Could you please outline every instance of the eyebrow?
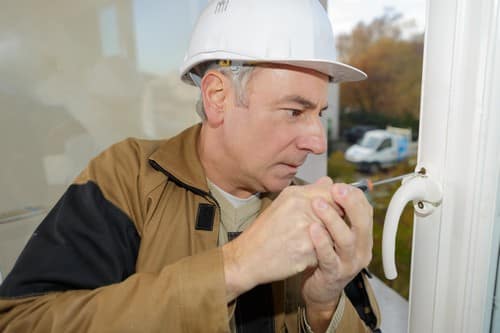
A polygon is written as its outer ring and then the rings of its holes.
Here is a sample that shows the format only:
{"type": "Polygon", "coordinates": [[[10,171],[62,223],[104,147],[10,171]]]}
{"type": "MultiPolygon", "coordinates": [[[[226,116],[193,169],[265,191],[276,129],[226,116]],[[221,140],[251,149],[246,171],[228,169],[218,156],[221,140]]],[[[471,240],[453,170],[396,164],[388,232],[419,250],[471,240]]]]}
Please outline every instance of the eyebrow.
{"type": "MultiPolygon", "coordinates": [[[[315,109],[317,108],[317,104],[299,95],[288,95],[278,100],[278,104],[282,103],[291,102],[299,104],[305,108],[308,109],[315,109]]],[[[328,109],[328,103],[327,105],[321,108],[321,111],[328,109]]]]}

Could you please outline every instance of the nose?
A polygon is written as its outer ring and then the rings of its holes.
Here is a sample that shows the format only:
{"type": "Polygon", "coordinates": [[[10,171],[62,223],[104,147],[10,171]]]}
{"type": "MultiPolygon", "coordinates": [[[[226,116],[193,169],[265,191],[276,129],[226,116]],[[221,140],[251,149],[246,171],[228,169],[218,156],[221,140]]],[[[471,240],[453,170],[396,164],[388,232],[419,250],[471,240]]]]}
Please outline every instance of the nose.
{"type": "Polygon", "coordinates": [[[321,122],[321,119],[317,116],[313,116],[306,126],[304,130],[304,134],[299,137],[297,141],[297,147],[302,150],[306,150],[312,153],[317,154],[323,154],[326,150],[326,138],[324,128],[321,122]]]}

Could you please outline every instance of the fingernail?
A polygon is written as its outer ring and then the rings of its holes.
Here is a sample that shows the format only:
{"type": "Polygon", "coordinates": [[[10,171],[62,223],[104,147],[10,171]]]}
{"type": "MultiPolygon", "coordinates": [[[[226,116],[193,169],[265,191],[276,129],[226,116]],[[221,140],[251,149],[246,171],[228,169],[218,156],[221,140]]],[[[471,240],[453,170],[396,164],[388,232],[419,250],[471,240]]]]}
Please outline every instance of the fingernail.
{"type": "Polygon", "coordinates": [[[327,208],[327,204],[324,200],[320,199],[319,198],[316,202],[317,209],[318,208],[322,210],[326,209],[327,208]]]}
{"type": "Polygon", "coordinates": [[[337,188],[337,192],[340,196],[344,196],[347,195],[350,191],[351,189],[347,186],[340,186],[337,188]]]}

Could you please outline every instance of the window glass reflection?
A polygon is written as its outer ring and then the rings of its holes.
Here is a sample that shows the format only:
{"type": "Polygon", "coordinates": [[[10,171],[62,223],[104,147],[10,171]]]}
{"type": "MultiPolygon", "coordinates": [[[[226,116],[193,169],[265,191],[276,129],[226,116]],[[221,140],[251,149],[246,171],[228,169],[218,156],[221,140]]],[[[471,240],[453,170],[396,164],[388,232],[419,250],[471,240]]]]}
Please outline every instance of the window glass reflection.
{"type": "Polygon", "coordinates": [[[100,10],[99,21],[100,25],[101,41],[101,45],[104,56],[112,56],[121,54],[121,49],[119,37],[118,23],[117,21],[116,8],[114,4],[109,5],[104,7],[100,10]]]}
{"type": "Polygon", "coordinates": [[[175,2],[164,0],[102,1],[86,2],[7,2],[0,12],[0,102],[2,109],[0,116],[0,151],[3,163],[0,173],[0,215],[5,216],[30,207],[50,207],[91,158],[111,144],[130,136],[149,138],[167,137],[198,121],[194,106],[198,95],[197,90],[180,82],[177,69],[184,54],[192,27],[206,0],[194,0],[175,2]]]}

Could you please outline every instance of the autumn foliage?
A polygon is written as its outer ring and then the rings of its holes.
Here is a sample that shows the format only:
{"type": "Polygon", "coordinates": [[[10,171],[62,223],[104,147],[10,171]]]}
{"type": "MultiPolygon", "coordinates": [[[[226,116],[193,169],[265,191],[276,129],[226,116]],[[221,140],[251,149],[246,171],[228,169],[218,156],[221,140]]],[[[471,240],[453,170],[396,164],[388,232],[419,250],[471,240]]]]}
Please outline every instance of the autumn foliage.
{"type": "Polygon", "coordinates": [[[336,41],[340,59],[362,70],[368,74],[368,79],[360,82],[342,84],[340,105],[343,112],[381,113],[391,117],[408,117],[408,115],[418,119],[419,110],[421,83],[423,48],[423,34],[403,38],[402,28],[399,23],[400,15],[385,14],[369,24],[359,23],[350,34],[340,35],[336,41]]]}
{"type": "MultiPolygon", "coordinates": [[[[367,24],[359,23],[350,34],[340,35],[337,39],[337,47],[340,60],[359,68],[369,75],[367,80],[355,83],[344,83],[340,85],[340,126],[344,129],[361,124],[368,124],[383,128],[387,125],[412,128],[414,135],[418,130],[423,51],[423,34],[408,36],[401,22],[401,16],[387,13],[367,24]]],[[[397,250],[396,258],[399,276],[397,280],[387,280],[383,278],[381,249],[382,235],[386,210],[390,200],[400,184],[393,183],[366,194],[374,209],[373,233],[374,237],[373,260],[369,267],[372,272],[404,297],[408,299],[411,264],[413,209],[409,204],[401,216],[396,246],[397,250]]],[[[339,150],[330,155],[328,162],[328,175],[336,181],[351,182],[361,177],[353,165],[345,161],[343,152],[339,150]]],[[[408,159],[396,167],[371,176],[374,180],[387,178],[411,172],[415,169],[415,159],[408,159]]]]}

